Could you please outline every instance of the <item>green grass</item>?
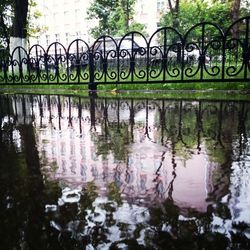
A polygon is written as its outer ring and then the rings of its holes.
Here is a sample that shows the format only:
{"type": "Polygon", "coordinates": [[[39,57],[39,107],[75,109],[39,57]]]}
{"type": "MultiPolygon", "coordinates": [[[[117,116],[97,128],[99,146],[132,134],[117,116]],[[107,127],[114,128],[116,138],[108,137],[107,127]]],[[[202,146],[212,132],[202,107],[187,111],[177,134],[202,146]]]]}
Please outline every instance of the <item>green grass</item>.
{"type": "Polygon", "coordinates": [[[120,90],[249,90],[250,88],[250,82],[196,82],[187,82],[181,83],[175,82],[177,83],[154,83],[138,84],[134,83],[126,84],[128,83],[120,84],[99,84],[98,86],[98,90],[111,90],[115,89],[120,90]]]}
{"type": "MultiPolygon", "coordinates": [[[[97,83],[98,96],[111,97],[117,96],[122,97],[126,97],[130,96],[137,97],[142,97],[146,96],[150,98],[180,98],[225,99],[250,99],[249,93],[250,91],[250,82],[213,82],[199,81],[199,74],[189,80],[191,82],[180,82],[166,83],[160,82],[163,78],[163,72],[156,79],[151,78],[149,79],[157,82],[149,83],[128,83],[130,77],[125,81],[120,81],[119,85],[114,80],[110,80],[107,78],[108,83],[101,83],[105,80],[103,76],[97,83]]],[[[69,83],[65,82],[59,83],[55,80],[51,81],[48,85],[47,81],[32,84],[28,82],[25,85],[20,83],[7,85],[3,83],[0,83],[0,93],[21,93],[44,94],[66,94],[88,96],[88,85],[86,80],[81,84],[77,83],[77,79],[69,83]]],[[[212,80],[211,76],[205,74],[203,78],[212,80]]],[[[176,80],[179,78],[168,77],[167,80],[176,80]]],[[[139,77],[134,77],[134,81],[141,81],[139,77]]],[[[237,78],[243,77],[242,72],[237,78]]],[[[1,73],[0,75],[0,81],[1,79],[1,73]]]]}
{"type": "MultiPolygon", "coordinates": [[[[250,83],[237,83],[231,82],[229,83],[183,83],[153,84],[99,84],[97,94],[100,97],[108,97],[112,98],[116,97],[123,98],[144,98],[159,99],[163,98],[178,99],[206,99],[229,100],[250,100],[250,83]]],[[[0,86],[0,93],[19,93],[42,94],[60,94],[80,96],[89,96],[88,87],[87,85],[77,84],[66,85],[22,85],[0,86]]]]}

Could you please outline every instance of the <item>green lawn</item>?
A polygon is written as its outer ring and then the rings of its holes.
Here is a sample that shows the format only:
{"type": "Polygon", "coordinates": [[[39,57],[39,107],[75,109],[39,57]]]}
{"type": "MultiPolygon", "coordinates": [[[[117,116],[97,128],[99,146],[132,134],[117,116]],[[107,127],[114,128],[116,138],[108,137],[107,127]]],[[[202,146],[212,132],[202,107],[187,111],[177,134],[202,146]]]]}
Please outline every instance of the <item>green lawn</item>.
{"type": "MultiPolygon", "coordinates": [[[[235,100],[250,100],[250,83],[236,83],[232,82],[228,83],[183,83],[153,84],[99,84],[97,94],[100,97],[116,97],[127,98],[131,97],[142,98],[153,98],[190,99],[202,99],[235,100]]],[[[10,85],[6,86],[2,85],[0,88],[0,93],[4,94],[11,93],[20,93],[43,94],[62,94],[82,96],[88,96],[89,94],[87,85],[77,84],[65,85],[10,85]]]]}
{"type": "MultiPolygon", "coordinates": [[[[156,68],[157,69],[150,68],[154,74],[155,78],[151,75],[148,79],[152,83],[144,83],[148,77],[142,74],[141,77],[134,74],[133,79],[129,76],[125,80],[119,79],[119,85],[117,82],[117,74],[114,80],[107,77],[116,71],[112,70],[108,71],[106,76],[101,74],[102,72],[95,71],[96,74],[100,74],[100,79],[96,80],[98,92],[98,96],[134,96],[138,97],[145,96],[150,96],[150,98],[182,98],[229,99],[250,99],[249,93],[250,91],[250,82],[239,81],[233,82],[233,78],[229,79],[224,82],[212,81],[213,77],[207,74],[202,75],[205,80],[200,80],[200,73],[190,78],[185,77],[184,80],[189,80],[189,82],[180,82],[180,76],[176,77],[172,77],[156,68]],[[163,81],[164,79],[168,81],[167,83],[163,81]]],[[[53,79],[48,83],[47,79],[38,78],[34,78],[35,81],[31,82],[31,78],[27,75],[24,84],[20,81],[16,84],[9,82],[6,85],[3,81],[3,72],[0,73],[0,93],[34,93],[57,94],[89,95],[88,90],[88,75],[84,75],[84,73],[88,74],[88,68],[80,72],[86,79],[80,79],[76,76],[76,72],[72,72],[71,80],[66,76],[63,81],[58,78],[53,79]],[[81,80],[81,84],[77,83],[81,80]]],[[[237,78],[243,78],[243,71],[239,75],[238,73],[237,78]]],[[[124,70],[124,75],[127,76],[129,71],[124,70]]],[[[171,70],[175,69],[180,70],[180,68],[173,67],[171,70]]],[[[138,74],[140,69],[136,69],[136,73],[138,74]]],[[[65,72],[60,72],[60,74],[65,74],[65,72]]],[[[194,66],[192,70],[196,70],[194,66]]],[[[250,73],[248,72],[248,78],[250,73]]]]}

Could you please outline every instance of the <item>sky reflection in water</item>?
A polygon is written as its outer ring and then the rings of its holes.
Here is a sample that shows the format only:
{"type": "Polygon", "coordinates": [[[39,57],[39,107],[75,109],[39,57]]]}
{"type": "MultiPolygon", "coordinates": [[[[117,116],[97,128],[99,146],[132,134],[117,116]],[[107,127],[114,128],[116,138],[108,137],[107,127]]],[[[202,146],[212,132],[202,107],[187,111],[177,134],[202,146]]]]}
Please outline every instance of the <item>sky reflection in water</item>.
{"type": "Polygon", "coordinates": [[[158,100],[135,100],[81,98],[62,96],[1,96],[1,166],[1,216],[4,220],[1,235],[7,249],[23,245],[25,249],[30,249],[40,241],[41,249],[75,249],[87,247],[89,249],[122,249],[128,246],[132,249],[184,249],[213,248],[223,249],[227,247],[243,249],[249,247],[250,231],[250,145],[249,141],[250,121],[250,102],[222,102],[158,100]],[[10,211],[14,212],[15,223],[11,224],[10,211]],[[29,225],[36,220],[40,221],[36,227],[29,225]],[[9,178],[17,180],[10,185],[9,178]],[[35,232],[29,237],[31,229],[35,232]],[[10,235],[6,239],[7,231],[10,235]]]}

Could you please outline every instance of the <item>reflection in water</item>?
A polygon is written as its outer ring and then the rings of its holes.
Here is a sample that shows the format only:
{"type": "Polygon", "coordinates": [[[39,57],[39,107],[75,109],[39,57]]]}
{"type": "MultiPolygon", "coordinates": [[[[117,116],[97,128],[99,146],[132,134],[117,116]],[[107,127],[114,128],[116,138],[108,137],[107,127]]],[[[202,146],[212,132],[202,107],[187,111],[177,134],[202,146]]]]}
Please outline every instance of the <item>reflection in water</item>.
{"type": "Polygon", "coordinates": [[[250,116],[250,102],[222,102],[155,100],[135,100],[82,98],[67,96],[54,96],[2,95],[0,99],[0,114],[1,128],[0,132],[1,188],[0,194],[1,206],[0,218],[3,223],[1,235],[5,249],[11,249],[19,247],[23,249],[37,249],[37,243],[44,249],[76,249],[81,248],[96,249],[122,249],[128,246],[132,249],[183,249],[214,248],[223,249],[227,247],[236,248],[248,248],[250,236],[250,170],[250,150],[249,146],[250,116]]]}

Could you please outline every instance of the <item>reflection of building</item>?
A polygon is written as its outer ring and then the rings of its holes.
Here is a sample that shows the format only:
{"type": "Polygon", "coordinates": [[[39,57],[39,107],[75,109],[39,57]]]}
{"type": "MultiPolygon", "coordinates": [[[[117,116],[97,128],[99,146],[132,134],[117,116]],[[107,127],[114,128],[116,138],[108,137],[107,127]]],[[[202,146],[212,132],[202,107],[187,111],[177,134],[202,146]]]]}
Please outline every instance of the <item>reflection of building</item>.
{"type": "Polygon", "coordinates": [[[104,113],[102,102],[95,104],[95,112],[90,112],[90,103],[86,100],[79,105],[69,97],[50,96],[41,96],[37,98],[14,98],[12,107],[19,107],[14,109],[15,117],[19,118],[18,123],[33,122],[36,128],[38,148],[44,171],[54,178],[64,180],[72,185],[81,186],[92,181],[105,193],[107,183],[115,182],[123,194],[130,200],[151,204],[165,199],[169,197],[173,199],[177,205],[183,208],[193,208],[200,211],[206,211],[208,194],[214,189],[213,173],[216,169],[216,164],[210,163],[209,164],[205,144],[200,144],[200,154],[193,154],[184,159],[176,153],[173,142],[169,142],[163,147],[160,142],[161,130],[157,119],[159,118],[158,109],[161,105],[155,101],[154,104],[134,103],[133,117],[131,117],[131,110],[129,102],[123,102],[118,105],[113,101],[107,104],[107,108],[104,113]],[[112,150],[108,149],[106,157],[101,152],[98,156],[99,139],[106,137],[104,129],[117,131],[117,124],[119,120],[120,128],[126,127],[126,134],[129,145],[120,145],[120,150],[126,151],[124,160],[117,160],[112,150]],[[106,112],[107,119],[105,128],[102,115],[106,112]],[[92,125],[94,113],[96,122],[92,125]],[[25,118],[23,114],[26,114],[29,119],[25,118]]]}
{"type": "MultiPolygon", "coordinates": [[[[214,170],[208,163],[206,154],[205,145],[201,145],[202,154],[193,154],[191,158],[185,160],[185,165],[181,158],[174,154],[171,145],[162,146],[158,143],[160,134],[155,118],[157,117],[157,109],[149,111],[147,117],[145,114],[145,109],[141,108],[135,113],[133,131],[129,128],[129,134],[133,134],[134,141],[129,146],[127,155],[125,161],[117,160],[111,150],[105,158],[102,154],[97,155],[98,140],[104,132],[100,122],[96,122],[95,127],[91,125],[90,105],[85,105],[81,110],[81,119],[79,119],[79,106],[74,104],[69,105],[69,99],[63,97],[60,101],[55,98],[48,99],[42,98],[42,110],[37,101],[34,105],[34,123],[37,129],[38,147],[44,168],[52,178],[64,180],[73,185],[83,185],[88,182],[94,181],[101,191],[105,192],[107,183],[115,182],[123,193],[127,198],[149,204],[159,201],[171,196],[179,207],[186,208],[192,207],[200,211],[205,211],[207,206],[206,198],[212,187],[211,183],[212,174],[208,172],[214,170]]],[[[129,109],[123,107],[119,114],[119,121],[128,126],[130,121],[129,109]]],[[[116,107],[109,106],[108,111],[111,124],[117,123],[116,116],[117,112],[116,107]]],[[[96,110],[96,114],[102,122],[102,110],[96,110]]],[[[114,126],[113,130],[118,130],[114,126]]],[[[108,129],[112,129],[111,125],[108,129]]]]}
{"type": "MultiPolygon", "coordinates": [[[[89,182],[94,181],[101,191],[105,193],[107,184],[115,182],[122,195],[129,200],[151,204],[168,198],[173,199],[176,204],[183,209],[193,208],[199,211],[205,211],[209,200],[220,200],[228,191],[230,180],[238,182],[236,176],[230,175],[231,160],[227,158],[212,159],[213,153],[208,147],[210,143],[217,145],[217,140],[209,142],[207,133],[204,141],[198,132],[198,146],[185,147],[185,143],[192,137],[192,142],[197,140],[193,138],[197,132],[190,134],[190,127],[181,127],[182,121],[177,122],[179,117],[190,117],[192,111],[196,111],[196,102],[192,103],[194,110],[189,102],[184,109],[184,102],[179,103],[171,101],[155,101],[125,100],[127,101],[101,99],[95,100],[91,99],[55,96],[15,96],[4,102],[10,105],[9,109],[14,114],[3,118],[4,124],[10,122],[17,125],[33,123],[36,131],[37,144],[44,172],[52,178],[63,180],[74,186],[82,186],[89,182]],[[167,124],[163,126],[159,119],[162,115],[162,107],[166,108],[165,116],[167,124]],[[118,135],[122,142],[115,140],[118,135]],[[187,129],[188,134],[184,134],[184,128],[187,129]],[[223,168],[219,163],[225,161],[223,168]],[[122,158],[117,158],[122,151],[122,158]],[[168,134],[164,134],[164,130],[168,130],[168,134]],[[95,107],[94,112],[91,108],[95,107]]],[[[231,151],[231,141],[227,142],[220,141],[221,153],[231,151]]],[[[207,125],[205,119],[209,113],[207,109],[203,109],[207,112],[200,121],[205,133],[207,125]]],[[[217,122],[213,119],[218,135],[229,132],[227,127],[218,131],[217,122]]],[[[14,141],[18,144],[21,139],[16,129],[14,141]]],[[[239,115],[236,111],[230,118],[235,121],[239,115]]],[[[211,116],[218,119],[214,108],[211,116]]],[[[244,106],[239,104],[237,108],[240,112],[244,106]]],[[[226,115],[227,119],[225,124],[231,123],[226,115]]],[[[237,192],[237,184],[232,192],[237,192]]],[[[234,209],[237,217],[237,209],[234,205],[234,209]]],[[[234,203],[239,204],[237,198],[234,203]]],[[[193,124],[195,129],[198,124],[193,124]]],[[[210,126],[208,133],[212,131],[210,126]]],[[[235,174],[240,172],[236,169],[235,174]]]]}

